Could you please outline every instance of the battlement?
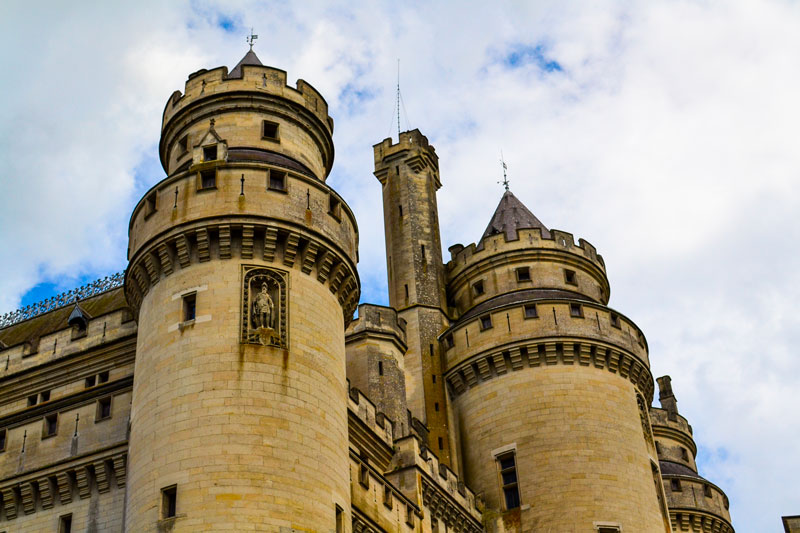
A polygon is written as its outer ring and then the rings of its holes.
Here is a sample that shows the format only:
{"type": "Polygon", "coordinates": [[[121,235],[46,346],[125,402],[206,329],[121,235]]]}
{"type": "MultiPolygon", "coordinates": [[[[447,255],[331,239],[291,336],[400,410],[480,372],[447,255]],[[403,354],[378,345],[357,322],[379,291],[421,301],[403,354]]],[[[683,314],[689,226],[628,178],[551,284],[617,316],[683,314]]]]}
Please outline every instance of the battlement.
{"type": "MultiPolygon", "coordinates": [[[[393,461],[397,470],[414,467],[425,472],[441,491],[445,492],[457,502],[461,508],[467,512],[475,520],[480,521],[482,516],[482,502],[471,489],[467,487],[449,467],[441,463],[436,455],[422,444],[416,435],[410,435],[394,442],[395,452],[393,461]]],[[[423,492],[427,489],[423,483],[423,492]]]]}
{"type": "Polygon", "coordinates": [[[376,164],[388,157],[404,151],[419,148],[426,151],[438,169],[438,157],[435,152],[435,148],[430,144],[426,136],[421,133],[419,129],[415,129],[410,131],[400,132],[398,143],[393,143],[392,138],[386,138],[379,143],[373,146],[376,164]]]}
{"type": "Polygon", "coordinates": [[[398,316],[396,310],[390,307],[364,303],[358,306],[358,317],[350,323],[346,331],[346,343],[366,335],[387,337],[397,344],[402,353],[407,349],[406,340],[406,321],[398,316]]]}
{"type": "Polygon", "coordinates": [[[598,267],[605,274],[605,264],[603,258],[592,244],[581,238],[576,245],[572,234],[564,231],[554,229],[550,231],[550,237],[543,236],[541,228],[531,228],[516,230],[516,239],[509,240],[504,232],[483,238],[477,245],[473,243],[465,247],[460,244],[455,244],[449,247],[452,259],[446,265],[451,278],[476,263],[489,257],[502,253],[534,248],[570,253],[585,259],[598,267]]]}
{"type": "Polygon", "coordinates": [[[352,412],[376,435],[386,444],[391,448],[393,444],[393,422],[383,413],[378,411],[374,403],[358,389],[350,386],[350,382],[348,378],[347,382],[348,390],[348,409],[352,412]]]}
{"type": "Polygon", "coordinates": [[[287,73],[281,69],[257,65],[241,65],[241,77],[230,77],[227,67],[223,66],[208,70],[202,69],[188,76],[183,94],[179,91],[175,91],[168,100],[163,113],[162,132],[172,117],[195,102],[225,93],[241,92],[260,93],[278,97],[302,106],[319,119],[327,127],[329,135],[333,133],[333,120],[328,114],[328,105],[321,93],[304,80],[299,79],[294,87],[287,85],[287,73]]]}

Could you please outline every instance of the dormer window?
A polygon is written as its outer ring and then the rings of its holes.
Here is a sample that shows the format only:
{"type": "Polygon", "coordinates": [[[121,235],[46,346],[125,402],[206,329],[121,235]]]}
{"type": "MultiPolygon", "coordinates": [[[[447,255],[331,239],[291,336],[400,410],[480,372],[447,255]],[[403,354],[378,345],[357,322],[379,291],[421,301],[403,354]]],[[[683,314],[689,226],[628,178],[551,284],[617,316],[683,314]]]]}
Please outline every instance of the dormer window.
{"type": "Polygon", "coordinates": [[[217,160],[218,150],[217,145],[207,146],[203,147],[203,157],[204,161],[213,161],[217,160]]]}
{"type": "Polygon", "coordinates": [[[262,128],[262,138],[265,139],[275,141],[279,141],[279,124],[271,121],[264,120],[262,128]]]}

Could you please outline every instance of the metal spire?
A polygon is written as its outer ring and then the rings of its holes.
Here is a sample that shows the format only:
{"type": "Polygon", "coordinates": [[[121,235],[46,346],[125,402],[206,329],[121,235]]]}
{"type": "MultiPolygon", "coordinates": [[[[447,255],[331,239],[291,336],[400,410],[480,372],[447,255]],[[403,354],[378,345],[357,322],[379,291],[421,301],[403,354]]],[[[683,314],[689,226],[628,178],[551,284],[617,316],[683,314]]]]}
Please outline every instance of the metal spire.
{"type": "Polygon", "coordinates": [[[254,50],[253,49],[254,42],[258,37],[259,36],[253,33],[253,29],[251,26],[251,31],[250,35],[246,38],[246,42],[248,43],[250,47],[250,51],[254,50]]]}
{"type": "Polygon", "coordinates": [[[501,182],[498,181],[497,183],[501,183],[503,184],[506,191],[509,191],[509,182],[507,178],[507,165],[504,160],[502,150],[501,151],[501,158],[500,160],[502,165],[503,173],[503,181],[501,182]]]}
{"type": "Polygon", "coordinates": [[[398,138],[398,142],[400,137],[400,97],[401,99],[400,92],[400,60],[398,57],[397,64],[397,81],[396,102],[397,124],[398,138]]]}

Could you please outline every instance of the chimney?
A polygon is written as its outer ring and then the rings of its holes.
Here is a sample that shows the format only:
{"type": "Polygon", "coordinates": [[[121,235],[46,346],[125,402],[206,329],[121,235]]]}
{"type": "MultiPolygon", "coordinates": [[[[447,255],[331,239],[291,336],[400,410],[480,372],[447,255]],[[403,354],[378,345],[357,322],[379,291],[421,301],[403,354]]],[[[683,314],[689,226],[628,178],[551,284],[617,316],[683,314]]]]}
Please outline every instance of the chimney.
{"type": "Polygon", "coordinates": [[[667,411],[669,420],[676,421],[678,413],[677,405],[677,401],[673,393],[671,385],[671,377],[667,375],[657,378],[657,381],[659,389],[659,401],[662,409],[667,411]]]}

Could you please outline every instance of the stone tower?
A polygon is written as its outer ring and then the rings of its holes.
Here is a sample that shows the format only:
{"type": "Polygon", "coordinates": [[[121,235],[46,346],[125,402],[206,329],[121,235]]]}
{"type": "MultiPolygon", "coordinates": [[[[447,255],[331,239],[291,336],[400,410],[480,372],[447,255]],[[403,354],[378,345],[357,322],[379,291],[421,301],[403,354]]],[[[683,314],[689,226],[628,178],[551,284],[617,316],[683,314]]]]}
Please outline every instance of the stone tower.
{"type": "Polygon", "coordinates": [[[607,306],[610,290],[603,260],[592,245],[560,230],[550,230],[507,189],[478,244],[450,246],[451,259],[446,266],[446,289],[454,320],[441,335],[447,381],[455,413],[466,482],[485,499],[488,517],[500,531],[617,531],[662,532],[670,530],[648,411],[653,392],[646,341],[640,329],[628,318],[607,306]]]}
{"type": "Polygon", "coordinates": [[[673,530],[682,531],[733,533],[729,509],[729,500],[723,491],[717,486],[699,475],[695,460],[697,449],[692,433],[692,428],[686,419],[678,413],[677,404],[669,375],[658,378],[660,408],[650,408],[650,414],[673,530]]]}
{"type": "Polygon", "coordinates": [[[356,270],[358,234],[352,211],[325,182],[333,162],[332,122],[324,98],[302,79],[290,88],[283,71],[264,66],[251,50],[233,70],[223,67],[191,73],[182,95],[178,90],[166,101],[159,152],[167,176],[146,193],[133,212],[129,232],[129,262],[124,291],[139,320],[130,434],[129,474],[126,500],[125,531],[331,531],[350,523],[350,509],[344,328],[358,301],[360,288],[356,270]]]}
{"type": "Polygon", "coordinates": [[[445,391],[442,377],[441,358],[438,336],[448,325],[436,192],[441,186],[437,155],[425,136],[417,129],[401,133],[395,145],[389,138],[374,146],[375,174],[382,186],[389,295],[390,306],[398,311],[398,316],[406,321],[407,352],[405,356],[405,368],[408,405],[411,413],[425,423],[429,432],[427,444],[445,464],[455,467],[454,447],[449,437],[445,391]]]}

